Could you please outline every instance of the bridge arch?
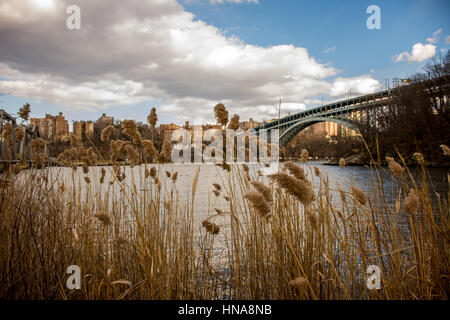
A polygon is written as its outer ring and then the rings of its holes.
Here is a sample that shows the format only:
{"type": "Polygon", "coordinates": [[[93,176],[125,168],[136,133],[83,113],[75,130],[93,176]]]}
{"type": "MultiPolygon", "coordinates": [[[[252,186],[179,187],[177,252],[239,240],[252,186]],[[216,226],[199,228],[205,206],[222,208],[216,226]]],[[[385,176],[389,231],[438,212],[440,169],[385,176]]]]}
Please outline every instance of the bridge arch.
{"type": "Polygon", "coordinates": [[[313,117],[309,118],[306,118],[299,121],[289,127],[284,131],[281,132],[279,139],[281,145],[285,146],[300,132],[310,126],[318,123],[325,122],[334,122],[338,124],[349,128],[358,132],[359,131],[357,123],[355,120],[345,118],[329,117],[313,117]]]}

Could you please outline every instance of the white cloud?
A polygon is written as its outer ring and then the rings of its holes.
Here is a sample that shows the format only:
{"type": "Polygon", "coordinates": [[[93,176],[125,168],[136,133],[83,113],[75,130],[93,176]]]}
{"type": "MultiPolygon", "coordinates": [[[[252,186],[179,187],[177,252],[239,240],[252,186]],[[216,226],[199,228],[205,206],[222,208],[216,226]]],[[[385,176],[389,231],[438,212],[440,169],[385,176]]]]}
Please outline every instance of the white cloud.
{"type": "MultiPolygon", "coordinates": [[[[219,102],[225,103],[231,114],[239,113],[242,119],[272,117],[274,101],[282,97],[286,112],[302,108],[320,95],[339,94],[339,82],[331,83],[326,79],[337,74],[338,70],[327,64],[318,63],[309,53],[307,49],[290,45],[263,47],[246,44],[234,37],[226,37],[221,30],[195,19],[193,14],[187,12],[174,0],[129,0],[125,2],[112,0],[79,1],[82,11],[82,30],[70,31],[65,28],[66,15],[60,15],[71,1],[67,0],[54,1],[54,10],[35,9],[29,1],[1,0],[0,8],[0,71],[0,89],[15,95],[58,104],[66,108],[85,110],[97,110],[119,105],[130,105],[151,100],[161,105],[160,111],[168,114],[177,121],[191,120],[192,123],[213,120],[212,107],[219,102]]],[[[354,92],[364,93],[376,87],[378,81],[364,75],[360,80],[338,78],[340,82],[351,81],[354,92]]]]}
{"type": "Polygon", "coordinates": [[[432,44],[427,44],[417,43],[413,45],[413,47],[411,53],[407,52],[403,52],[397,55],[394,59],[395,62],[399,62],[405,60],[409,62],[421,62],[435,56],[436,52],[436,46],[432,44]]]}
{"type": "Polygon", "coordinates": [[[333,47],[327,48],[328,49],[324,50],[324,53],[328,53],[332,52],[336,50],[336,46],[331,46],[333,47]]]}
{"type": "Polygon", "coordinates": [[[368,75],[357,76],[359,77],[347,78],[339,78],[335,79],[331,88],[330,96],[335,97],[339,97],[343,96],[348,95],[351,89],[352,95],[362,95],[372,93],[376,91],[381,89],[382,86],[377,80],[373,79],[368,75]]]}
{"type": "Polygon", "coordinates": [[[446,44],[450,44],[450,36],[447,36],[446,41],[445,39],[446,44]]]}
{"type": "Polygon", "coordinates": [[[437,30],[432,34],[432,37],[428,38],[427,37],[427,42],[431,44],[435,44],[438,43],[439,39],[439,36],[442,32],[442,28],[441,28],[437,30]]]}
{"type": "Polygon", "coordinates": [[[439,39],[439,36],[442,32],[442,28],[441,28],[432,33],[432,37],[426,39],[427,44],[417,43],[413,45],[411,53],[407,51],[401,53],[395,56],[394,57],[394,61],[397,63],[405,60],[409,62],[421,62],[426,60],[435,56],[437,47],[434,44],[438,43],[439,39]]]}

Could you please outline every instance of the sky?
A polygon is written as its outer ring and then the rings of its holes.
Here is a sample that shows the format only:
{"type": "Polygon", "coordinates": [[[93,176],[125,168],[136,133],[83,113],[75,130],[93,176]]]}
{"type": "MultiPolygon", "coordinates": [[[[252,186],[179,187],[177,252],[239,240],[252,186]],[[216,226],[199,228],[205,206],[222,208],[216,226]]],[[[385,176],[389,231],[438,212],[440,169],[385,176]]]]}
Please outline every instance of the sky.
{"type": "Polygon", "coordinates": [[[239,114],[242,119],[267,120],[278,116],[278,100],[282,100],[282,116],[348,96],[366,94],[383,89],[388,78],[404,77],[422,71],[425,64],[440,55],[445,55],[450,46],[450,0],[335,1],[277,0],[95,0],[0,0],[0,92],[8,94],[0,97],[0,107],[13,114],[25,103],[31,103],[32,118],[62,112],[70,120],[97,120],[104,112],[118,119],[132,119],[145,122],[151,108],[156,106],[160,123],[214,123],[213,106],[223,102],[231,115],[239,114]],[[80,7],[80,29],[69,29],[66,24],[74,12],[66,10],[70,4],[80,7]],[[368,29],[367,22],[374,12],[366,13],[371,4],[380,8],[380,29],[368,29]]]}

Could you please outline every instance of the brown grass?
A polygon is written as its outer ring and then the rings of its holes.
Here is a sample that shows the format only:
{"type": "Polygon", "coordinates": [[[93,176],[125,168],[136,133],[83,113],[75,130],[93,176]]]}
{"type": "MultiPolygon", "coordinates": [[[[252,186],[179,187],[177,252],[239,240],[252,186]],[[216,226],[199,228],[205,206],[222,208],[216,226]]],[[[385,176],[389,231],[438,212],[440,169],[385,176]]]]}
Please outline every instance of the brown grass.
{"type": "MultiPolygon", "coordinates": [[[[387,190],[377,167],[373,168],[375,178],[368,194],[353,185],[349,193],[331,189],[324,171],[317,176],[318,187],[313,190],[308,182],[282,171],[272,176],[273,183],[268,184],[257,176],[257,170],[243,170],[238,166],[230,166],[225,170],[215,167],[221,180],[213,190],[227,198],[226,206],[215,210],[217,214],[201,222],[195,219],[194,207],[199,171],[192,178],[191,197],[185,202],[179,201],[176,179],[165,177],[165,168],[158,164],[148,170],[146,165],[134,170],[117,165],[101,170],[89,170],[90,184],[79,183],[85,175],[67,168],[33,168],[16,175],[12,170],[1,178],[0,205],[0,298],[7,299],[335,299],[448,299],[450,266],[449,251],[450,237],[449,200],[447,195],[435,202],[425,166],[417,180],[404,164],[401,179],[396,179],[393,190],[387,190]],[[66,268],[71,265],[79,265],[82,271],[82,290],[66,289],[66,268]],[[369,265],[378,265],[382,271],[381,290],[369,290],[366,286],[366,270],[369,265]],[[211,253],[219,238],[226,251],[225,258],[219,262],[211,253]],[[387,192],[397,195],[394,207],[387,205],[387,192]],[[59,169],[71,176],[65,184],[56,173],[59,169]],[[145,181],[145,190],[137,189],[138,181],[145,181]],[[107,178],[111,183],[99,183],[107,178]]],[[[85,154],[89,156],[88,150],[78,150],[85,154]]]]}

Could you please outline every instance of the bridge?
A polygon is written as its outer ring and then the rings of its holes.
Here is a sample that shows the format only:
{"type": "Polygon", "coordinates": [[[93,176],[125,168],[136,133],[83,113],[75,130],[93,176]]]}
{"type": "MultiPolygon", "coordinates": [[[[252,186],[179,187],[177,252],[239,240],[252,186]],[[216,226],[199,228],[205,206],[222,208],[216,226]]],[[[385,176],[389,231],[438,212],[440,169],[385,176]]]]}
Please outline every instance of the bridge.
{"type": "MultiPolygon", "coordinates": [[[[359,132],[363,126],[371,125],[376,127],[376,123],[377,113],[382,113],[385,108],[395,107],[394,99],[402,86],[396,88],[381,91],[370,94],[345,99],[302,111],[264,124],[254,129],[258,135],[263,131],[267,131],[269,137],[270,130],[279,129],[279,140],[280,146],[285,146],[300,132],[310,126],[322,122],[334,122],[359,132]],[[368,113],[371,109],[372,114],[368,113]]],[[[434,94],[448,103],[448,96],[438,96],[442,94],[442,90],[438,90],[434,94]]],[[[444,77],[439,83],[443,84],[448,87],[449,83],[448,77],[444,77]]],[[[435,79],[428,81],[437,81],[435,79]]],[[[408,86],[414,86],[413,83],[408,86]]]]}
{"type": "Polygon", "coordinates": [[[16,163],[21,161],[24,162],[31,162],[32,158],[31,141],[35,139],[40,137],[38,128],[36,126],[30,127],[25,127],[24,135],[21,141],[17,139],[15,130],[18,126],[15,117],[12,116],[4,110],[0,108],[0,163],[16,163]],[[6,123],[10,124],[12,128],[11,137],[12,143],[12,147],[8,150],[6,139],[3,135],[4,130],[6,123]]]}

